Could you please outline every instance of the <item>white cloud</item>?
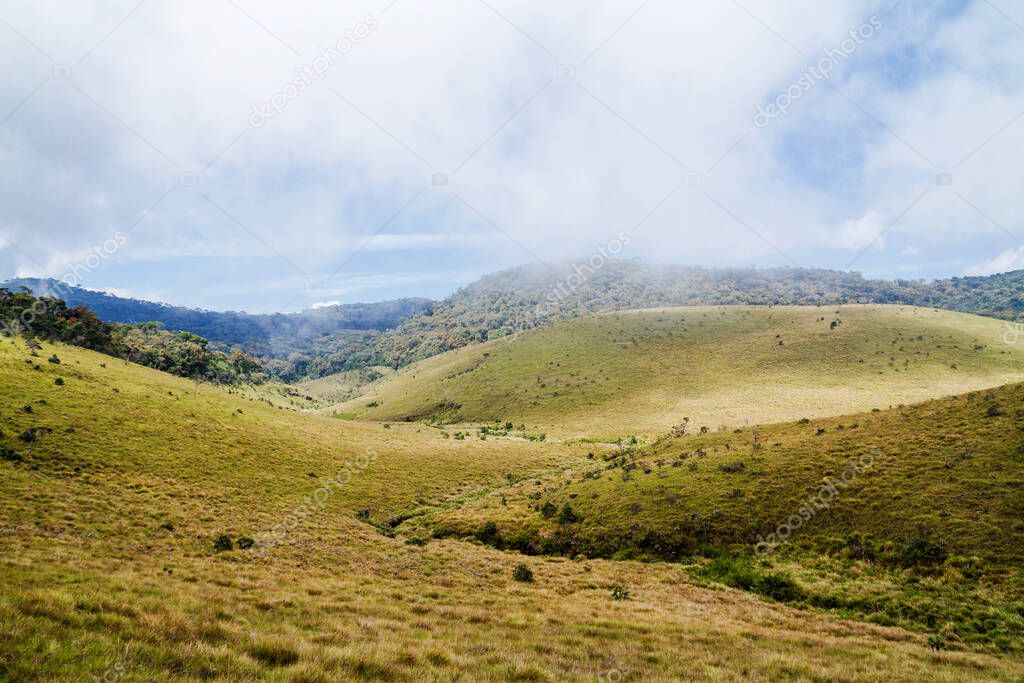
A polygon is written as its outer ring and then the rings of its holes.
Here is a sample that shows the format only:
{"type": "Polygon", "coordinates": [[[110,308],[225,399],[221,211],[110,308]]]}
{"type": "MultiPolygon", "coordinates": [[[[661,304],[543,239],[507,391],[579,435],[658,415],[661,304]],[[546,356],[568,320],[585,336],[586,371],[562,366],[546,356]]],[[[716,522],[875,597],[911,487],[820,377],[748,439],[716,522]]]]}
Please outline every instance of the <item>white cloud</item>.
{"type": "Polygon", "coordinates": [[[965,275],[987,275],[1007,272],[1020,269],[1024,269],[1024,246],[1007,250],[999,254],[992,259],[975,264],[966,269],[965,275]]]}
{"type": "Polygon", "coordinates": [[[342,301],[334,300],[332,301],[318,302],[311,305],[309,308],[314,310],[317,309],[332,307],[341,305],[342,301]]]}
{"type": "Polygon", "coordinates": [[[331,272],[381,229],[359,257],[379,260],[381,273],[453,267],[438,255],[488,252],[473,272],[531,260],[572,258],[641,221],[627,255],[709,265],[787,262],[776,249],[807,265],[840,265],[892,223],[888,236],[914,239],[921,253],[886,253],[884,237],[862,259],[895,270],[911,256],[938,263],[934,248],[977,250],[978,235],[991,234],[993,220],[1015,231],[1023,159],[1004,150],[1024,148],[1024,119],[1007,126],[1024,107],[1024,42],[1015,26],[981,2],[951,13],[923,0],[907,0],[882,20],[883,28],[781,117],[762,129],[752,125],[756,106],[775,98],[829,47],[892,2],[744,2],[756,19],[732,3],[648,3],[625,24],[638,3],[523,0],[462,1],[398,2],[381,16],[382,3],[250,0],[244,7],[266,30],[226,2],[143,3],[126,0],[75,3],[41,0],[5,10],[4,19],[60,62],[72,65],[72,80],[50,79],[53,63],[14,34],[0,45],[0,65],[6,66],[0,118],[45,83],[0,129],[0,198],[11,239],[54,272],[42,273],[16,250],[0,249],[0,270],[59,276],[65,254],[87,250],[153,209],[131,234],[117,261],[171,264],[160,292],[185,271],[196,284],[182,297],[261,301],[261,289],[331,272]],[[370,14],[380,25],[315,84],[259,129],[247,127],[251,106],[279,92],[325,46],[370,14]],[[689,172],[703,173],[700,186],[685,186],[652,213],[689,172]],[[180,173],[202,171],[197,189],[178,185],[180,173]],[[260,263],[247,269],[196,264],[215,260],[260,263]],[[575,78],[557,78],[559,63],[575,64],[575,78]],[[77,60],[113,27],[118,26],[80,65],[77,60]],[[939,172],[952,173],[953,186],[934,185],[939,172]],[[430,184],[437,172],[448,174],[448,185],[430,184]]]}
{"type": "Polygon", "coordinates": [[[885,244],[883,216],[875,211],[870,211],[859,219],[849,220],[840,225],[835,234],[835,245],[848,250],[858,251],[869,247],[879,250],[885,249],[885,244]]]}

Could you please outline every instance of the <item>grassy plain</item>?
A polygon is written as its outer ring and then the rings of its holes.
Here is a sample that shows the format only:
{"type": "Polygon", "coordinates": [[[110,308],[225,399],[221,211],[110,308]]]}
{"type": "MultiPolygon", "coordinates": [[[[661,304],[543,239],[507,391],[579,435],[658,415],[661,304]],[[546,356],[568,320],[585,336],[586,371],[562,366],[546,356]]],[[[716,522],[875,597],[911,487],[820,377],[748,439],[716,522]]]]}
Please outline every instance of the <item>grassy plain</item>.
{"type": "Polygon", "coordinates": [[[35,355],[21,343],[0,343],[0,574],[0,678],[20,680],[80,680],[87,676],[128,680],[636,680],[1019,680],[1024,674],[1020,661],[969,650],[930,651],[922,633],[859,623],[763,601],[747,593],[696,586],[686,568],[668,563],[528,557],[458,540],[441,540],[401,532],[403,518],[420,510],[433,511],[585,460],[593,446],[502,438],[455,440],[421,424],[357,423],[291,411],[190,382],[79,349],[47,345],[35,355]],[[534,571],[531,583],[514,582],[511,569],[523,562],[534,571]],[[629,599],[613,600],[612,589],[628,586],[629,599]],[[231,541],[231,550],[214,549],[222,533],[231,541]],[[255,547],[239,547],[250,536],[255,547]]]}
{"type": "Polygon", "coordinates": [[[1006,322],[967,314],[903,306],[858,305],[834,307],[701,307],[612,313],[553,324],[501,340],[454,351],[414,364],[366,388],[364,395],[329,409],[367,420],[438,420],[449,423],[483,423],[498,420],[525,424],[529,431],[606,439],[634,434],[657,435],[688,418],[693,426],[733,428],[810,417],[824,417],[898,405],[1024,380],[1024,346],[1003,343],[1006,322]]]}

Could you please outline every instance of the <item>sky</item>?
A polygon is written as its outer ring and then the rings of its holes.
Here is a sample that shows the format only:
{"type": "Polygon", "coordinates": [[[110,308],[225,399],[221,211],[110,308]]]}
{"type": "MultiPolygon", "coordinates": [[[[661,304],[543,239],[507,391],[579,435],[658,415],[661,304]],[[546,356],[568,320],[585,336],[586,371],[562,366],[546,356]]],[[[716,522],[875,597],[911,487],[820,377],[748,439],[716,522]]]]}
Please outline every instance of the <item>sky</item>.
{"type": "Polygon", "coordinates": [[[1010,0],[771,1],[594,0],[383,0],[350,2],[243,0],[0,0],[0,277],[49,277],[118,294],[216,310],[293,311],[333,302],[373,301],[406,296],[441,297],[489,272],[529,262],[583,261],[603,251],[657,263],[731,267],[801,266],[856,270],[869,277],[913,279],[985,274],[1024,268],[1024,223],[1020,209],[1024,158],[1024,4],[1010,0]]]}

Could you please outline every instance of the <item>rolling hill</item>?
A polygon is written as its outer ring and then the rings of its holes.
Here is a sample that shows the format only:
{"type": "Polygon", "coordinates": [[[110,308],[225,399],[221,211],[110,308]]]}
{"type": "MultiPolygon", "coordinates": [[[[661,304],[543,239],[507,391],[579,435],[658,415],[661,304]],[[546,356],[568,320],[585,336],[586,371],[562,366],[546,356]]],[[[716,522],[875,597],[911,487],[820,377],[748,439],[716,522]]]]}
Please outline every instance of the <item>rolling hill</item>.
{"type": "Polygon", "coordinates": [[[887,407],[1024,380],[1024,346],[1004,344],[1005,322],[972,315],[904,306],[849,305],[838,307],[701,307],[613,313],[560,322],[503,339],[460,349],[410,366],[366,388],[365,394],[328,410],[372,420],[526,424],[530,431],[612,439],[634,433],[659,434],[688,419],[691,429],[716,429],[887,407]]]}
{"type": "Polygon", "coordinates": [[[911,305],[933,307],[1013,320],[1024,314],[1024,270],[995,275],[934,280],[867,280],[856,272],[804,268],[744,269],[712,269],[696,267],[653,265],[634,260],[608,260],[599,268],[592,268],[585,259],[575,263],[562,263],[546,266],[531,264],[488,275],[404,321],[377,341],[379,362],[397,367],[450,350],[502,337],[553,322],[602,312],[661,307],[716,305],[830,305],[863,303],[911,305]]]}
{"type": "Polygon", "coordinates": [[[394,533],[408,511],[429,510],[584,460],[586,447],[495,438],[454,441],[420,425],[361,424],[278,409],[205,386],[81,349],[47,344],[36,352],[20,343],[0,343],[0,479],[0,678],[20,680],[79,680],[84,676],[150,680],[246,679],[287,680],[560,680],[698,678],[873,680],[1015,680],[1024,675],[1021,662],[966,650],[929,651],[924,636],[896,628],[855,623],[693,583],[676,565],[524,557],[460,541],[394,533]],[[532,583],[512,580],[517,563],[532,569],[532,583]]]}
{"type": "Polygon", "coordinates": [[[484,541],[530,553],[557,553],[593,557],[683,559],[705,556],[716,560],[694,572],[782,600],[831,609],[845,615],[933,632],[940,629],[951,639],[1024,653],[1024,413],[1024,383],[889,410],[702,434],[667,435],[647,445],[627,443],[544,476],[514,482],[410,522],[410,529],[430,527],[435,535],[479,537],[486,524],[495,525],[484,541]],[[778,572],[767,586],[758,573],[781,569],[802,578],[800,583],[778,572]]]}

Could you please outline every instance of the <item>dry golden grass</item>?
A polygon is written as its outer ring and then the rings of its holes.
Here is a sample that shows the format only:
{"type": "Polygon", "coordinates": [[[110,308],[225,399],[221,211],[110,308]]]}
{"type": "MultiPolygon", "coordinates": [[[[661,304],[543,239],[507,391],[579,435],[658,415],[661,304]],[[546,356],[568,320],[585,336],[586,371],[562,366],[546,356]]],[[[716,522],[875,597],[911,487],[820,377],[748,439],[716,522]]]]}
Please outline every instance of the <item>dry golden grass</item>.
{"type": "Polygon", "coordinates": [[[839,620],[762,602],[746,594],[695,587],[678,565],[526,558],[462,542],[428,540],[423,547],[385,536],[355,514],[370,509],[369,521],[381,523],[393,514],[476,492],[583,457],[579,446],[498,439],[457,442],[419,425],[360,424],[277,409],[205,386],[194,396],[191,383],[79,349],[48,346],[33,358],[22,345],[0,344],[0,439],[20,461],[0,459],[0,678],[19,680],[81,680],[90,676],[128,680],[552,680],[688,680],[1021,680],[1024,664],[971,652],[930,652],[919,635],[839,620]],[[295,515],[338,469],[352,471],[351,478],[305,515],[295,515]],[[212,541],[220,533],[257,538],[257,548],[215,552],[212,541]],[[297,522],[278,544],[268,544],[272,529],[291,514],[297,522]],[[513,582],[510,570],[521,561],[534,568],[534,583],[513,582]],[[612,601],[609,590],[617,583],[629,587],[630,600],[612,601]],[[45,428],[29,443],[18,437],[32,428],[45,428]],[[368,448],[378,455],[362,467],[357,464],[368,448]],[[59,366],[45,361],[53,352],[61,358],[59,366]]]}
{"type": "Polygon", "coordinates": [[[1024,346],[1003,344],[1005,322],[972,315],[912,307],[866,305],[833,307],[697,307],[611,313],[547,326],[503,340],[460,349],[417,363],[367,388],[365,395],[329,409],[371,420],[440,418],[446,422],[492,422],[496,420],[525,423],[530,431],[609,439],[634,433],[657,435],[689,416],[692,425],[706,425],[712,429],[843,414],[913,402],[1024,380],[1024,346]]]}

